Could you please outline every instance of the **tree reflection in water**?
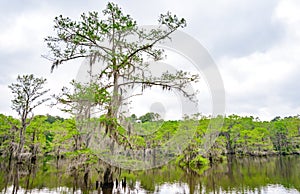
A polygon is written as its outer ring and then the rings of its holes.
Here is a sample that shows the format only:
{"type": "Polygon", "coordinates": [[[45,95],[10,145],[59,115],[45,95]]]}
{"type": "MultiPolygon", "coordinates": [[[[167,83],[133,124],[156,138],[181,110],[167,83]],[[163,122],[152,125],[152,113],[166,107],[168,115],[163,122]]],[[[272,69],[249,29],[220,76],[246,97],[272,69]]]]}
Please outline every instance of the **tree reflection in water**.
{"type": "Polygon", "coordinates": [[[201,169],[197,172],[187,168],[180,168],[173,164],[169,164],[160,168],[144,171],[119,171],[115,168],[114,187],[101,188],[102,184],[102,171],[97,171],[98,167],[93,168],[87,173],[81,169],[69,169],[70,161],[65,160],[61,160],[56,163],[54,160],[45,160],[36,164],[20,164],[13,162],[8,166],[8,162],[2,161],[0,165],[1,170],[0,175],[0,189],[1,193],[25,193],[29,192],[38,193],[92,193],[107,194],[118,193],[122,194],[133,193],[184,193],[225,193],[229,192],[236,193],[244,193],[253,192],[258,193],[265,192],[291,192],[300,193],[300,156],[275,156],[273,157],[246,157],[242,158],[228,157],[227,161],[213,166],[205,171],[201,171],[201,169]]]}

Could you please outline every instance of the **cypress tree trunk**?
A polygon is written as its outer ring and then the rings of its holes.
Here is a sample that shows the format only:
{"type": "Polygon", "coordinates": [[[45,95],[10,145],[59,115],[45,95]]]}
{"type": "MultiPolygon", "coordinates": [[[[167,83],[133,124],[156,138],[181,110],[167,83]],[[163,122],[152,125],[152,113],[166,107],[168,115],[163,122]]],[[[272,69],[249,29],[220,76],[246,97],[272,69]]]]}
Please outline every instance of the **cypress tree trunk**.
{"type": "Polygon", "coordinates": [[[19,163],[23,162],[20,160],[22,160],[21,155],[23,153],[23,149],[25,142],[25,138],[24,134],[25,130],[25,127],[21,127],[23,128],[20,128],[20,140],[17,151],[17,159],[18,163],[19,163]]]}
{"type": "Polygon", "coordinates": [[[104,182],[102,186],[102,189],[106,189],[113,188],[114,185],[113,180],[113,174],[110,166],[106,167],[104,174],[104,182]]]}

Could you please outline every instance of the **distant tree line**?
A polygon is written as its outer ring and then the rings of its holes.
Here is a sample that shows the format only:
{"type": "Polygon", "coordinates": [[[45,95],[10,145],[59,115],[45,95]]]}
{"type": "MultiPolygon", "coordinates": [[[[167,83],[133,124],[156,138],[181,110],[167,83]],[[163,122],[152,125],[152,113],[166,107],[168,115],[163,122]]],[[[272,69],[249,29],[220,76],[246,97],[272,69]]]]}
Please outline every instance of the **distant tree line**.
{"type": "Polygon", "coordinates": [[[162,118],[161,117],[158,113],[150,112],[148,113],[147,113],[139,117],[136,116],[136,114],[132,114],[130,117],[130,120],[133,122],[139,122],[143,123],[148,122],[157,121],[162,118]]]}
{"type": "MultiPolygon", "coordinates": [[[[252,117],[243,117],[236,115],[231,115],[224,118],[224,124],[217,138],[212,147],[208,150],[206,155],[200,156],[215,161],[221,160],[228,154],[261,156],[276,154],[300,154],[300,116],[292,116],[283,118],[277,117],[270,121],[261,121],[252,117]]],[[[81,139],[86,135],[77,128],[75,118],[71,118],[65,119],[57,116],[45,115],[37,115],[31,118],[24,136],[24,144],[23,153],[33,153],[39,157],[48,156],[63,158],[78,154],[87,154],[87,148],[84,143],[78,144],[78,139],[81,139]]],[[[0,114],[0,155],[5,158],[10,157],[17,151],[17,146],[20,141],[20,136],[22,124],[22,120],[0,114]]],[[[158,146],[169,139],[177,132],[180,121],[164,121],[162,125],[152,134],[144,138],[144,137],[132,134],[139,140],[133,142],[136,147],[144,148],[151,147],[153,141],[158,146]]],[[[183,155],[177,157],[182,161],[190,162],[199,157],[199,150],[203,137],[212,118],[204,117],[199,120],[194,139],[188,146],[183,155]]],[[[145,121],[140,125],[146,130],[153,130],[156,121],[145,121]]],[[[141,117],[148,117],[148,113],[141,117]]],[[[123,131],[125,137],[127,133],[123,131]]]]}

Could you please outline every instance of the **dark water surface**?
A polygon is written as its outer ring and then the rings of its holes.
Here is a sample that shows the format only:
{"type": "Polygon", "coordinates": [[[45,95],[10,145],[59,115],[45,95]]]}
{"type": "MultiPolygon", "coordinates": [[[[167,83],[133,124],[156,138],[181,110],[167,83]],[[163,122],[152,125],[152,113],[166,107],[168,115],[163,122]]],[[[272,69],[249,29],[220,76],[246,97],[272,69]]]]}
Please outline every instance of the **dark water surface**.
{"type": "Polygon", "coordinates": [[[0,189],[1,193],[13,193],[14,190],[20,193],[51,193],[121,193],[128,193],[132,194],[139,193],[162,193],[166,194],[179,193],[254,193],[260,194],[287,193],[300,193],[300,156],[276,156],[272,157],[247,157],[241,158],[231,157],[226,161],[221,164],[215,165],[207,169],[200,169],[196,172],[189,169],[182,169],[173,164],[169,164],[158,169],[154,169],[146,171],[130,172],[124,171],[120,174],[116,173],[116,178],[126,177],[126,188],[120,184],[112,190],[101,191],[100,188],[96,189],[96,181],[99,180],[99,173],[90,171],[88,181],[83,180],[84,175],[80,170],[71,172],[69,165],[64,160],[57,163],[53,160],[40,162],[36,167],[16,166],[8,170],[6,163],[1,162],[0,183],[0,189]]]}

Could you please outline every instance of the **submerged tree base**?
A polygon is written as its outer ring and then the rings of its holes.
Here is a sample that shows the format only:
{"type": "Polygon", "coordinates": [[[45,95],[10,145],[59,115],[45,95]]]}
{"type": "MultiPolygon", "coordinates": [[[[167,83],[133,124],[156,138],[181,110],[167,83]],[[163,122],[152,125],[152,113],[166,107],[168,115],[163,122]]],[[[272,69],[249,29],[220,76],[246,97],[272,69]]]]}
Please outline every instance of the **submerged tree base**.
{"type": "MultiPolygon", "coordinates": [[[[208,193],[213,192],[217,193],[228,192],[232,192],[247,193],[263,191],[269,184],[276,188],[281,185],[278,191],[294,193],[300,192],[299,171],[295,170],[300,168],[300,157],[297,155],[291,156],[247,157],[237,157],[228,154],[228,158],[222,163],[217,163],[207,167],[198,168],[193,169],[186,167],[182,168],[173,163],[168,164],[159,168],[142,171],[133,171],[123,170],[120,174],[115,173],[113,187],[100,187],[100,177],[96,169],[99,165],[92,165],[87,181],[87,185],[85,185],[85,173],[80,169],[76,169],[76,174],[67,170],[72,160],[60,160],[57,165],[55,159],[39,160],[36,165],[16,165],[15,161],[10,169],[7,168],[7,161],[0,161],[0,192],[5,193],[27,192],[42,193],[87,193],[92,192],[106,194],[136,192],[151,193],[170,192],[175,191],[181,193],[208,193]],[[126,178],[126,185],[123,184],[126,178]]],[[[270,192],[275,190],[269,190],[270,192]]]]}

